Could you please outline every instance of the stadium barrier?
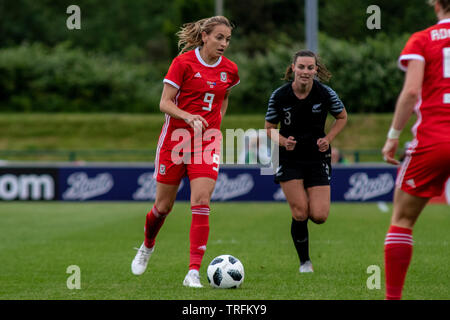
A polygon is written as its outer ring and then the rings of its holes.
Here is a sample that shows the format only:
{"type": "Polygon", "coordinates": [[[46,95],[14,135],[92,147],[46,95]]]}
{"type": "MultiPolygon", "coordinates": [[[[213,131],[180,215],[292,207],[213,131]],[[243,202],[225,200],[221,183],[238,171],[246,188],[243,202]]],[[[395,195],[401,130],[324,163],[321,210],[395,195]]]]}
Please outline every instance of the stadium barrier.
{"type": "MultiPolygon", "coordinates": [[[[0,200],[7,201],[19,200],[24,201],[54,200],[61,201],[153,201],[156,193],[156,183],[153,178],[154,168],[153,164],[83,164],[79,165],[63,163],[45,166],[41,165],[26,166],[5,164],[0,167],[0,200]]],[[[382,164],[360,165],[338,165],[333,165],[331,191],[331,201],[336,202],[392,202],[397,167],[382,164]]],[[[256,165],[238,166],[223,165],[219,174],[215,190],[212,196],[212,201],[284,201],[285,197],[279,185],[273,183],[273,175],[262,175],[260,167],[256,165]]],[[[185,177],[180,186],[177,199],[188,201],[190,192],[189,181],[185,177]]],[[[442,202],[450,203],[450,179],[442,202]]]]}
{"type": "MultiPolygon", "coordinates": [[[[18,161],[16,160],[50,161],[62,161],[73,162],[86,160],[91,161],[108,161],[112,158],[119,158],[123,161],[136,161],[136,156],[141,157],[147,161],[153,161],[156,153],[156,149],[126,150],[104,150],[94,149],[92,150],[0,150],[0,159],[9,160],[7,159],[18,161]]],[[[380,149],[339,149],[340,153],[345,161],[352,163],[368,162],[381,160],[381,156],[380,149]]],[[[400,155],[404,153],[404,149],[400,149],[396,154],[400,155]]]]}

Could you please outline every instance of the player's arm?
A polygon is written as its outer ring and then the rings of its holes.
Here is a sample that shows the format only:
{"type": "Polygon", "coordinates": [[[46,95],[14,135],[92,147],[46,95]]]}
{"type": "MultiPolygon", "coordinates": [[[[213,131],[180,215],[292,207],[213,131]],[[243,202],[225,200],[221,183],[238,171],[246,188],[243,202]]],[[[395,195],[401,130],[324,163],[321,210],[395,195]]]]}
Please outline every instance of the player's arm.
{"type": "Polygon", "coordinates": [[[339,114],[335,115],[334,114],[335,120],[328,133],[326,136],[317,140],[317,144],[320,152],[324,152],[328,150],[330,144],[334,139],[342,130],[345,126],[347,122],[347,113],[345,107],[339,114]]]}
{"type": "Polygon", "coordinates": [[[174,102],[176,96],[178,92],[178,89],[168,83],[164,83],[163,91],[161,96],[160,105],[160,111],[169,115],[174,118],[178,119],[182,119],[192,127],[194,128],[195,122],[199,120],[203,123],[203,128],[206,128],[208,125],[207,121],[199,115],[194,115],[180,109],[174,102]]]}
{"type": "Polygon", "coordinates": [[[396,151],[398,147],[400,133],[403,129],[408,121],[420,96],[424,74],[425,62],[420,60],[410,60],[408,66],[403,87],[396,104],[394,115],[390,130],[388,134],[388,137],[382,150],[385,161],[392,164],[399,164],[398,160],[394,159],[396,151]]]}
{"type": "Polygon", "coordinates": [[[221,113],[222,119],[223,119],[226,113],[228,106],[229,96],[230,92],[231,91],[227,90],[224,97],[221,108],[221,113]]]}
{"type": "Polygon", "coordinates": [[[287,138],[281,135],[277,129],[278,128],[278,124],[274,124],[270,122],[266,121],[265,122],[265,127],[267,134],[271,140],[275,142],[277,144],[284,147],[289,151],[294,149],[297,142],[295,141],[294,137],[291,136],[287,138]]]}

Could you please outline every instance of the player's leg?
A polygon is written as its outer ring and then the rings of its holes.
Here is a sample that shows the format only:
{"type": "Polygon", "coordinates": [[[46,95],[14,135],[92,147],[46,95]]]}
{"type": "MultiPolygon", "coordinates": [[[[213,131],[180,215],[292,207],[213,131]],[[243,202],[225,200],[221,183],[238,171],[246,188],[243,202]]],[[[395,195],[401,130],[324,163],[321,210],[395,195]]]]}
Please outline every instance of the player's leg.
{"type": "Polygon", "coordinates": [[[401,299],[404,283],[409,265],[412,257],[413,245],[413,241],[412,230],[418,217],[430,198],[423,198],[411,195],[397,188],[394,195],[394,199],[393,214],[390,227],[385,239],[385,270],[386,292],[386,299],[391,300],[396,300],[401,299]]]}
{"type": "Polygon", "coordinates": [[[304,182],[309,201],[309,219],[318,224],[324,223],[327,219],[329,214],[331,197],[330,192],[330,187],[331,173],[332,171],[330,158],[326,159],[314,164],[308,165],[307,169],[305,173],[305,178],[304,182]]]}
{"type": "MultiPolygon", "coordinates": [[[[304,178],[303,182],[305,191],[307,196],[308,215],[307,219],[312,221],[317,224],[324,223],[328,217],[330,206],[330,188],[329,184],[331,177],[331,167],[330,160],[328,159],[313,164],[305,165],[303,169],[304,174],[304,178]]],[[[310,259],[300,266],[300,272],[313,272],[313,268],[310,259]]]]}
{"type": "Polygon", "coordinates": [[[190,242],[190,249],[189,270],[183,282],[184,286],[199,288],[203,287],[200,281],[199,271],[206,248],[210,230],[209,221],[210,207],[209,207],[211,196],[213,192],[215,184],[215,180],[210,178],[200,177],[190,181],[191,193],[191,212],[192,214],[190,232],[189,236],[190,242]]]}
{"type": "Polygon", "coordinates": [[[320,224],[324,223],[327,219],[329,214],[330,206],[330,185],[323,185],[321,186],[316,186],[307,188],[307,192],[309,201],[309,219],[315,223],[320,224]]]}
{"type": "MultiPolygon", "coordinates": [[[[316,186],[307,188],[308,202],[309,209],[308,212],[308,219],[312,221],[317,224],[321,224],[325,222],[328,217],[330,205],[330,186],[316,186]]],[[[309,258],[308,261],[304,263],[300,266],[300,272],[313,272],[313,266],[309,258]]]]}
{"type": "Polygon", "coordinates": [[[445,187],[445,183],[450,173],[450,169],[448,165],[450,162],[450,144],[444,143],[435,146],[424,151],[416,148],[413,154],[407,154],[397,177],[393,213],[391,224],[385,239],[385,258],[386,290],[386,299],[401,299],[403,287],[409,265],[412,257],[413,245],[413,241],[412,230],[420,214],[430,198],[442,194],[445,187]]]}
{"type": "Polygon", "coordinates": [[[146,218],[144,232],[145,237],[144,242],[139,249],[132,263],[132,272],[137,275],[141,274],[146,270],[149,258],[153,252],[156,237],[166,218],[173,206],[178,190],[179,185],[186,171],[185,165],[182,163],[177,164],[172,161],[172,152],[167,149],[158,152],[158,161],[155,162],[155,167],[154,178],[157,182],[156,187],[156,195],[154,204],[150,212],[147,213],[146,218]]]}
{"type": "Polygon", "coordinates": [[[299,179],[295,179],[279,183],[285,195],[291,210],[292,215],[291,228],[291,234],[300,262],[300,272],[312,272],[312,268],[309,255],[309,235],[307,226],[308,220],[308,197],[303,184],[303,180],[299,179]]]}
{"type": "Polygon", "coordinates": [[[175,163],[173,157],[172,150],[165,149],[159,152],[158,156],[158,160],[155,164],[155,168],[154,177],[156,181],[156,193],[154,205],[150,212],[147,213],[145,227],[145,237],[144,246],[150,249],[154,247],[155,239],[167,216],[170,212],[174,204],[180,183],[186,172],[186,166],[182,163],[175,163]]]}
{"type": "Polygon", "coordinates": [[[136,255],[132,262],[131,268],[133,274],[140,275],[144,273],[147,267],[149,259],[154,250],[155,241],[156,237],[164,222],[166,217],[170,212],[173,206],[177,193],[179,185],[173,185],[157,182],[155,202],[150,212],[147,213],[146,218],[144,232],[145,238],[136,255]]]}
{"type": "Polygon", "coordinates": [[[187,174],[190,180],[191,196],[191,209],[192,217],[190,231],[190,251],[189,270],[182,284],[189,287],[199,288],[202,287],[200,280],[199,271],[206,248],[208,240],[210,227],[209,228],[210,200],[216,183],[219,169],[220,149],[217,148],[209,151],[202,150],[202,155],[203,159],[199,163],[194,160],[191,164],[187,165],[187,174]]]}
{"type": "Polygon", "coordinates": [[[154,247],[156,237],[166,218],[172,209],[175,201],[179,186],[179,184],[174,185],[157,182],[156,187],[156,195],[154,205],[151,210],[146,216],[145,231],[145,238],[144,243],[146,247],[150,249],[154,247]]]}

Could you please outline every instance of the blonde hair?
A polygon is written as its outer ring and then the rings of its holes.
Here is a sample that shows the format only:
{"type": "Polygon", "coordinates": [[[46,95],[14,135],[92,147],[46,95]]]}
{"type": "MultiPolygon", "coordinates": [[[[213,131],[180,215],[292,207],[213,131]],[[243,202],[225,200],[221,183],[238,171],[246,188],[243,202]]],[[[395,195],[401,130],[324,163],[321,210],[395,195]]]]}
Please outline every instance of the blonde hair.
{"type": "MultiPolygon", "coordinates": [[[[332,75],[321,61],[318,55],[317,56],[314,52],[307,50],[300,50],[294,55],[292,64],[296,63],[298,57],[312,57],[315,59],[317,67],[318,67],[317,72],[317,76],[321,82],[328,82],[332,76],[332,75]]],[[[290,80],[291,77],[293,73],[292,66],[292,65],[289,65],[286,70],[284,77],[282,80],[290,80]]]]}
{"type": "Polygon", "coordinates": [[[180,50],[179,54],[186,52],[195,48],[203,45],[202,36],[202,32],[211,33],[215,26],[220,25],[224,25],[228,27],[232,30],[233,26],[226,17],[222,16],[214,16],[209,18],[205,18],[197,21],[184,24],[181,28],[176,34],[179,39],[178,43],[178,47],[180,50]]]}
{"type": "Polygon", "coordinates": [[[439,2],[440,6],[443,8],[444,12],[449,12],[450,10],[450,0],[428,0],[428,4],[431,6],[434,6],[436,2],[439,2]]]}

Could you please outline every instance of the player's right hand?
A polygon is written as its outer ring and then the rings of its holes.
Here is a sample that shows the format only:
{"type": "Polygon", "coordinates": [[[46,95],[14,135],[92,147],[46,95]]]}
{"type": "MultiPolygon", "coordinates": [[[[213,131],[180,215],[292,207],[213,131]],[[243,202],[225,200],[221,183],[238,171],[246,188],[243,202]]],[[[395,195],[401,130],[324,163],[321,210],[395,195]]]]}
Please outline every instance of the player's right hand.
{"type": "Polygon", "coordinates": [[[285,141],[285,146],[286,150],[290,151],[294,150],[295,146],[297,142],[293,136],[289,136],[285,141]]]}
{"type": "Polygon", "coordinates": [[[200,130],[198,129],[205,130],[208,126],[209,125],[208,123],[202,116],[198,115],[189,114],[185,119],[184,117],[184,121],[189,125],[195,130],[200,130]]]}

